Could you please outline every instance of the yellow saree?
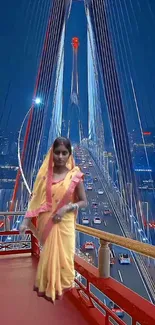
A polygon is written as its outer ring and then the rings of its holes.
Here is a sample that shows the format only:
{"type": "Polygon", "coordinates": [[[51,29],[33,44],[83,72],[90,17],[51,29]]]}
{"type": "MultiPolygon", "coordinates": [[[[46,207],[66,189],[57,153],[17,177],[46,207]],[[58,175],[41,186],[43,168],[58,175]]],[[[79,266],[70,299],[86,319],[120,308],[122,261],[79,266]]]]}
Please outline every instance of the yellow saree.
{"type": "Polygon", "coordinates": [[[78,183],[81,182],[83,176],[78,167],[75,167],[72,156],[70,158],[67,164],[69,170],[65,178],[58,182],[52,182],[53,168],[53,158],[52,149],[51,149],[42,165],[35,182],[33,194],[25,217],[28,218],[37,217],[36,227],[37,229],[38,238],[43,245],[43,249],[40,256],[34,290],[38,292],[38,296],[42,296],[53,302],[57,299],[60,299],[64,291],[71,289],[74,284],[74,263],[75,241],[75,226],[76,212],[69,212],[65,214],[60,223],[54,224],[52,218],[58,209],[70,202],[76,202],[75,193],[75,189],[78,183]]]}

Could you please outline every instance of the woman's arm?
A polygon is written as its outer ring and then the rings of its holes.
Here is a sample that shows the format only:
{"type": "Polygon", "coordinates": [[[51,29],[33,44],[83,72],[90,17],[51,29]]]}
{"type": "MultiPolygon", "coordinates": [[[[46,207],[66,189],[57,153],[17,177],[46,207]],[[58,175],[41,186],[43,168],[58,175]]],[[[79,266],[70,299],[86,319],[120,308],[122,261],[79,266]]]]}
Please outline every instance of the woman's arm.
{"type": "Polygon", "coordinates": [[[70,203],[70,204],[63,206],[59,211],[58,210],[56,215],[53,219],[53,221],[57,223],[58,222],[60,222],[63,216],[66,212],[69,212],[75,210],[79,208],[85,208],[87,205],[87,200],[85,191],[83,182],[82,182],[78,184],[76,188],[76,192],[75,193],[78,198],[78,201],[74,204],[70,203]]]}
{"type": "Polygon", "coordinates": [[[77,204],[79,208],[83,208],[87,207],[87,199],[85,190],[83,182],[81,182],[77,185],[76,190],[76,194],[78,198],[78,200],[77,204]]]}

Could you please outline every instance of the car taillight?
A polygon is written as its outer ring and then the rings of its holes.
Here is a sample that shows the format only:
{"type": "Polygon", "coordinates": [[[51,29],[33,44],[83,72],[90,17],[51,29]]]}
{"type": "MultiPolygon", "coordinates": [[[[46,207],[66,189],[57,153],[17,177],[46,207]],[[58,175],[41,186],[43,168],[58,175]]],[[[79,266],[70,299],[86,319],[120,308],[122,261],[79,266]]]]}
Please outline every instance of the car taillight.
{"type": "Polygon", "coordinates": [[[122,310],[120,309],[112,309],[113,312],[122,312],[122,310]]]}

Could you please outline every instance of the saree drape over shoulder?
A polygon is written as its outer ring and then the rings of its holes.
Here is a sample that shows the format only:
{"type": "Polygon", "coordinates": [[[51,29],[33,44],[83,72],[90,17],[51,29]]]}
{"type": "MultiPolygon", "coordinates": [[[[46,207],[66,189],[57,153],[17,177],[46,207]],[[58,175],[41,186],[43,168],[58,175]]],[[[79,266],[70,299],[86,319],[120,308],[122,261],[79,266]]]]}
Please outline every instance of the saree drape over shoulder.
{"type": "Polygon", "coordinates": [[[57,182],[53,182],[53,153],[51,149],[47,155],[39,171],[35,182],[32,196],[28,208],[25,218],[37,217],[36,228],[37,232],[37,236],[43,247],[38,266],[36,280],[34,289],[37,291],[39,296],[43,296],[45,297],[53,302],[61,297],[64,291],[71,289],[74,284],[74,263],[75,241],[75,226],[76,212],[69,212],[65,214],[60,223],[54,224],[52,220],[58,209],[70,202],[76,202],[75,189],[78,183],[82,181],[83,175],[80,171],[79,168],[74,166],[74,162],[72,156],[68,160],[67,167],[69,170],[65,178],[57,182]]]}

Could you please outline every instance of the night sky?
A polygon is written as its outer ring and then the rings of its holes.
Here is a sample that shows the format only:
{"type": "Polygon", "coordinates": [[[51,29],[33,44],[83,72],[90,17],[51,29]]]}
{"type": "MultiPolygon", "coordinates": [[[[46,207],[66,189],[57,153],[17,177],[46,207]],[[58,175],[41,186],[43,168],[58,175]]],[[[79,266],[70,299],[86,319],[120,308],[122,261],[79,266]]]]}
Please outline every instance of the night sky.
{"type": "Polygon", "coordinates": [[[155,100],[154,96],[155,92],[155,67],[154,63],[155,45],[155,1],[151,0],[121,0],[117,1],[110,0],[106,3],[109,3],[109,14],[108,16],[110,24],[110,28],[113,41],[115,57],[116,59],[124,102],[125,112],[129,130],[136,128],[138,128],[137,115],[133,98],[133,93],[131,89],[131,84],[130,79],[132,77],[137,99],[137,103],[142,123],[143,129],[148,129],[151,127],[155,127],[155,100]]]}
{"type": "MultiPolygon", "coordinates": [[[[31,104],[40,56],[47,23],[50,4],[50,0],[2,0],[0,3],[0,37],[1,48],[0,55],[0,129],[6,132],[18,130],[23,119],[31,104]]],[[[155,0],[109,0],[107,9],[111,36],[121,87],[125,113],[129,131],[139,128],[133,95],[131,87],[130,77],[132,77],[135,89],[139,111],[141,117],[143,129],[147,130],[155,126],[155,66],[154,62],[155,46],[155,0]]],[[[86,20],[83,3],[73,3],[70,19],[67,25],[65,48],[64,105],[65,110],[69,102],[71,83],[72,59],[72,53],[71,40],[74,35],[80,38],[80,45],[78,59],[79,78],[80,98],[80,106],[83,113],[84,124],[87,125],[87,76],[86,47],[87,43],[86,36],[86,20]]],[[[106,116],[103,111],[105,130],[108,123],[106,116]]]]}

